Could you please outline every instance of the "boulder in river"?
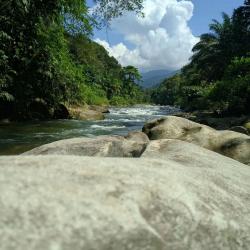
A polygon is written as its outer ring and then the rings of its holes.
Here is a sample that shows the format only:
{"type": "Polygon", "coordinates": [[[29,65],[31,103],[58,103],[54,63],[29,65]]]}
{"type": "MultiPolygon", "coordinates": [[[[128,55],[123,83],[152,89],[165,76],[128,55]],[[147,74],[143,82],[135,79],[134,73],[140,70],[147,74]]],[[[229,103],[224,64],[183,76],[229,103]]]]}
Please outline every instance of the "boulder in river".
{"type": "Polygon", "coordinates": [[[129,132],[127,136],[124,137],[128,140],[131,140],[144,143],[148,143],[150,141],[148,137],[145,133],[138,131],[132,131],[134,132],[129,132]]]}
{"type": "MultiPolygon", "coordinates": [[[[0,244],[2,250],[42,250],[46,249],[71,250],[182,250],[190,249],[195,250],[227,249],[244,250],[249,249],[250,241],[250,187],[249,183],[250,175],[250,168],[236,161],[194,145],[198,158],[194,157],[191,163],[188,157],[188,147],[184,146],[185,150],[179,150],[177,159],[156,159],[152,157],[135,159],[129,158],[110,158],[67,156],[36,156],[0,157],[0,244]]],[[[185,142],[179,142],[171,145],[167,152],[172,151],[173,157],[185,142]]]]}
{"type": "Polygon", "coordinates": [[[104,111],[103,109],[99,110],[98,108],[98,110],[92,107],[86,105],[81,107],[77,106],[72,106],[68,107],[68,109],[70,116],[72,119],[81,120],[103,120],[105,117],[103,111],[104,111]]]}
{"type": "Polygon", "coordinates": [[[86,156],[119,157],[140,157],[142,153],[145,149],[147,145],[148,141],[137,141],[134,139],[126,139],[121,136],[100,136],[93,138],[76,138],[58,141],[48,144],[42,146],[34,149],[23,154],[24,155],[45,155],[49,154],[58,155],[69,155],[86,156]]]}
{"type": "Polygon", "coordinates": [[[172,116],[168,116],[155,120],[151,121],[145,124],[143,128],[143,132],[145,132],[151,140],[166,139],[176,139],[186,141],[192,143],[227,156],[237,160],[243,163],[250,165],[250,137],[246,135],[239,133],[231,131],[218,131],[212,128],[205,125],[199,124],[183,118],[172,116]]]}
{"type": "Polygon", "coordinates": [[[208,165],[215,166],[219,167],[224,165],[225,162],[232,162],[232,159],[225,157],[221,157],[221,155],[212,151],[191,143],[179,140],[173,139],[163,139],[161,140],[154,140],[150,142],[145,150],[142,155],[143,158],[153,158],[165,160],[171,160],[177,162],[181,164],[185,164],[185,166],[196,167],[205,167],[208,165]],[[204,161],[207,163],[204,165],[204,161]]]}

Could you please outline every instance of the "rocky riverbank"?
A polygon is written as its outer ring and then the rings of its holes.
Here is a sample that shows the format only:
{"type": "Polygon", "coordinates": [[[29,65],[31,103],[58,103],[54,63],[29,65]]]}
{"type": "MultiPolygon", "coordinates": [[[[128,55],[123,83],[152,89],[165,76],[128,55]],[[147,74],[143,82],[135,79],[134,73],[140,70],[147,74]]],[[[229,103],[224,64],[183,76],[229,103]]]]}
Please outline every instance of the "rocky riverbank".
{"type": "Polygon", "coordinates": [[[32,121],[36,120],[41,121],[45,120],[66,119],[84,120],[87,121],[103,120],[105,118],[104,114],[109,112],[108,108],[107,106],[87,105],[67,105],[61,104],[55,108],[51,109],[44,103],[40,101],[36,101],[31,105],[29,115],[26,117],[11,116],[11,112],[2,116],[0,114],[0,124],[7,124],[11,122],[22,121],[32,121]]]}
{"type": "Polygon", "coordinates": [[[86,106],[72,106],[68,107],[69,116],[71,119],[82,120],[102,120],[105,118],[105,114],[109,112],[108,107],[106,106],[84,105],[86,106]]]}
{"type": "Polygon", "coordinates": [[[180,112],[175,114],[176,116],[188,119],[193,121],[199,123],[212,127],[218,130],[230,130],[250,135],[250,116],[248,115],[236,116],[224,116],[216,115],[212,112],[205,112],[198,111],[194,112],[180,112]]]}
{"type": "Polygon", "coordinates": [[[250,184],[250,136],[231,131],[221,131],[178,117],[169,116],[146,123],[142,132],[133,132],[125,136],[102,136],[94,138],[78,138],[60,141],[45,145],[15,157],[0,157],[0,240],[2,249],[32,249],[41,250],[45,249],[106,250],[141,250],[222,249],[248,249],[250,242],[250,184]]]}

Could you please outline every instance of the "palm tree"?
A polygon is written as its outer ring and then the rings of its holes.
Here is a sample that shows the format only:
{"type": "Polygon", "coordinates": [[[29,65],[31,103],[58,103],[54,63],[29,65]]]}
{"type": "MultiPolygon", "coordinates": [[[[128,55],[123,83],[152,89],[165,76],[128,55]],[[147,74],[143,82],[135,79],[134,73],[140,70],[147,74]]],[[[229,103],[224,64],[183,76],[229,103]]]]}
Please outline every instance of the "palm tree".
{"type": "Polygon", "coordinates": [[[227,14],[223,13],[223,22],[221,23],[214,19],[213,22],[209,27],[211,32],[201,35],[200,40],[193,48],[194,55],[191,58],[191,63],[196,65],[197,68],[201,73],[205,79],[209,82],[213,80],[220,79],[222,76],[226,67],[230,61],[232,57],[232,23],[231,19],[227,14]]]}

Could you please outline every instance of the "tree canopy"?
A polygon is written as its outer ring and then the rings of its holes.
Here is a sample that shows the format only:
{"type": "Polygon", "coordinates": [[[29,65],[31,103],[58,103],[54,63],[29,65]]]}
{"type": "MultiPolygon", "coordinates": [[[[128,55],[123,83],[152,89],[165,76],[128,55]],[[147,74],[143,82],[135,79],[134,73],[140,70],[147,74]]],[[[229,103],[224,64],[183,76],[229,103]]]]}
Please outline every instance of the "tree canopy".
{"type": "MultiPolygon", "coordinates": [[[[125,95],[122,90],[127,87],[122,83],[123,77],[122,68],[116,60],[108,55],[104,48],[90,40],[92,30],[99,20],[90,13],[85,0],[2,0],[0,8],[0,107],[0,117],[11,114],[17,119],[28,119],[32,118],[30,111],[32,105],[39,101],[52,109],[61,103],[106,103],[115,95],[125,95]]],[[[140,0],[129,1],[97,0],[96,15],[108,21],[120,15],[125,11],[135,11],[140,12],[142,8],[140,0]]]]}

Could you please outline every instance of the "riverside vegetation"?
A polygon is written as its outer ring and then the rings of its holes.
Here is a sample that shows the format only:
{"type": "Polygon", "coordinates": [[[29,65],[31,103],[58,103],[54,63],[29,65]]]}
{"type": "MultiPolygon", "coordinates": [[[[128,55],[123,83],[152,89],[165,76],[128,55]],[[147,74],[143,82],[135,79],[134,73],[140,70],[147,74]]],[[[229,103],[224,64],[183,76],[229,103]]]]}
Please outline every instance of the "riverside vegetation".
{"type": "Polygon", "coordinates": [[[91,40],[92,28],[100,27],[105,21],[106,25],[113,18],[121,15],[123,11],[137,11],[139,14],[142,8],[141,0],[131,0],[123,2],[110,1],[111,5],[103,0],[97,0],[98,7],[91,16],[85,1],[81,0],[72,0],[68,1],[60,0],[42,0],[38,1],[26,0],[17,0],[13,1],[2,0],[0,10],[0,108],[0,119],[7,118],[16,120],[53,118],[54,111],[63,104],[80,106],[86,104],[108,105],[106,104],[120,105],[144,102],[142,91],[137,83],[140,79],[140,75],[137,69],[132,66],[122,67],[114,57],[109,56],[104,48],[91,40]]]}
{"type": "Polygon", "coordinates": [[[200,40],[193,48],[193,55],[189,64],[182,68],[181,72],[170,78],[163,81],[160,86],[152,90],[150,94],[153,102],[160,104],[178,105],[185,109],[190,111],[197,110],[207,110],[224,115],[237,115],[250,114],[250,1],[246,0],[244,5],[234,10],[232,16],[223,13],[223,20],[221,23],[215,20],[210,25],[210,33],[201,35],[200,40]]]}

